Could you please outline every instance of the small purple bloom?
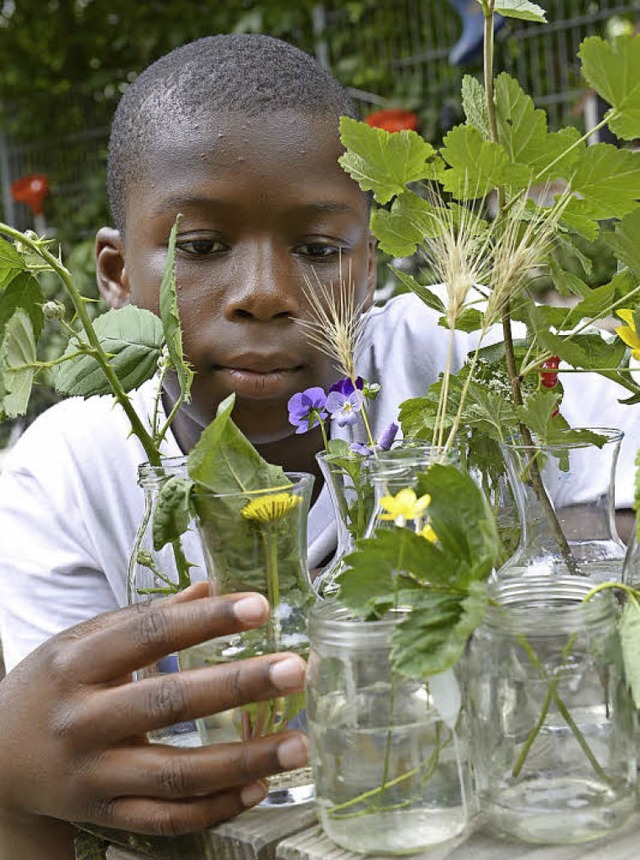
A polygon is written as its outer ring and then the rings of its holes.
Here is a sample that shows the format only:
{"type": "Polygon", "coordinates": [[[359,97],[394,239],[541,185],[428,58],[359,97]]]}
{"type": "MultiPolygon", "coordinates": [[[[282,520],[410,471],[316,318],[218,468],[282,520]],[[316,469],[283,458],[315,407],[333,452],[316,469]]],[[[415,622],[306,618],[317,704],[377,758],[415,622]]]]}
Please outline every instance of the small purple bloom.
{"type": "Polygon", "coordinates": [[[310,387],[304,391],[293,395],[288,402],[289,420],[296,429],[297,434],[306,432],[319,424],[327,415],[326,407],[327,397],[322,387],[310,387]]]}
{"type": "Polygon", "coordinates": [[[395,439],[399,428],[395,421],[389,424],[378,438],[376,447],[380,450],[389,450],[395,439]]]}
{"type": "Polygon", "coordinates": [[[355,381],[355,388],[351,379],[347,377],[340,379],[328,388],[328,393],[337,392],[346,396],[353,394],[356,389],[361,391],[364,386],[364,381],[362,377],[358,376],[355,381]]]}
{"type": "Polygon", "coordinates": [[[333,391],[328,394],[326,402],[326,409],[337,422],[338,426],[353,425],[357,420],[357,413],[362,409],[362,396],[359,391],[353,390],[350,394],[346,395],[338,391],[333,391]]]}
{"type": "Polygon", "coordinates": [[[372,453],[372,449],[368,446],[359,442],[355,442],[351,443],[349,447],[351,451],[362,456],[368,456],[372,453]]]}

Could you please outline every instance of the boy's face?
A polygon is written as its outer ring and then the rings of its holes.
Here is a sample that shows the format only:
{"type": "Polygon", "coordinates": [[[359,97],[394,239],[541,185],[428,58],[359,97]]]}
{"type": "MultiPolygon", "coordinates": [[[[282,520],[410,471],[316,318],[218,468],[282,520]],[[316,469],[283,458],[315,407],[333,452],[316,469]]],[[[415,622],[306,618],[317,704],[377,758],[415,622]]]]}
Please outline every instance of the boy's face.
{"type": "Polygon", "coordinates": [[[275,442],[292,434],[287,417],[287,402],[293,394],[313,385],[328,386],[339,376],[329,359],[312,346],[300,321],[312,315],[304,294],[305,282],[338,288],[340,277],[351,282],[357,302],[366,302],[373,292],[375,272],[366,198],[336,162],[342,152],[335,123],[288,110],[259,118],[217,113],[210,123],[184,127],[170,121],[148,157],[151,169],[129,190],[125,238],[110,229],[98,233],[98,270],[102,292],[114,307],[128,300],[159,313],[159,291],[170,231],[178,214],[182,214],[177,233],[176,276],[185,351],[196,372],[188,416],[203,428],[214,416],[219,403],[234,390],[237,395],[234,419],[254,443],[275,442]]]}

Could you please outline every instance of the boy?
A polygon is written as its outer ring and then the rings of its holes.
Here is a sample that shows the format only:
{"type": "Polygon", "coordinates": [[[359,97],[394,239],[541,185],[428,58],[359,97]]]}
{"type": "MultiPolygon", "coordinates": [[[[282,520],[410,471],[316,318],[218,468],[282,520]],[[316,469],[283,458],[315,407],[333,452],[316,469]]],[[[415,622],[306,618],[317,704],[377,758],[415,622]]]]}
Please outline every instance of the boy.
{"type": "MultiPolygon", "coordinates": [[[[304,281],[335,289],[346,274],[357,301],[370,302],[376,277],[366,197],[339,166],[338,116],[355,112],[343,89],[311,59],[292,47],[263,36],[221,36],[201,40],[172,52],[145,71],[126,92],[115,116],[110,145],[109,190],[115,227],[99,230],[97,242],[98,282],[112,308],[131,301],[157,312],[159,288],[170,230],[179,212],[176,271],[185,350],[196,371],[192,403],[177,415],[165,454],[188,452],[226,394],[236,391],[235,421],[267,459],[288,469],[316,473],[315,453],[323,447],[318,430],[299,436],[289,424],[286,405],[291,395],[312,385],[328,386],[338,375],[327,358],[310,346],[301,321],[310,317],[304,281]]],[[[301,661],[280,655],[236,665],[235,693],[222,695],[230,681],[219,668],[153,681],[143,702],[140,684],[117,684],[134,668],[165,652],[264,620],[266,609],[258,597],[238,609],[238,595],[223,601],[201,599],[200,588],[165,603],[88,619],[126,603],[125,571],[136,528],[142,516],[142,497],[135,484],[137,466],[146,458],[109,398],[68,401],[46,412],[17,445],[0,482],[0,578],[3,640],[9,669],[50,637],[78,622],[86,624],[45,644],[12,673],[4,690],[9,740],[0,746],[0,771],[5,782],[0,801],[8,816],[8,837],[30,849],[11,856],[42,856],[30,841],[47,828],[30,820],[28,813],[65,820],[84,820],[147,832],[180,832],[209,824],[258,802],[264,790],[258,780],[271,771],[302,764],[304,744],[297,732],[243,746],[184,751],[142,746],[125,732],[131,713],[135,737],[154,727],[273,693],[273,689],[298,690],[302,682],[301,661]],[[35,723],[14,701],[29,689],[35,723]],[[21,715],[30,733],[21,737],[21,715]],[[8,790],[12,778],[20,790],[8,790]]],[[[375,436],[396,416],[399,401],[424,392],[444,366],[448,336],[433,313],[412,296],[403,296],[369,314],[358,365],[363,376],[383,387],[369,414],[375,436]]],[[[310,517],[310,566],[316,566],[332,548],[331,517],[322,492],[310,517]]],[[[149,386],[132,396],[141,417],[149,415],[149,386]]],[[[454,365],[459,365],[467,352],[467,337],[457,338],[454,365]]],[[[163,395],[167,413],[177,394],[171,379],[163,395]]],[[[68,856],[68,831],[61,830],[61,857],[68,856]]]]}

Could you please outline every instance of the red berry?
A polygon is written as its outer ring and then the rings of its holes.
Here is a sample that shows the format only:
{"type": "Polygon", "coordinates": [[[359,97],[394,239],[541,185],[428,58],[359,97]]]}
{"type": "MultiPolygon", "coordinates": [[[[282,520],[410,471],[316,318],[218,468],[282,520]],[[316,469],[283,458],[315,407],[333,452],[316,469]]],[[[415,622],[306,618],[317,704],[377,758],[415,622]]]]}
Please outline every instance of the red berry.
{"type": "Polygon", "coordinates": [[[550,389],[556,386],[558,379],[558,373],[556,372],[559,366],[560,360],[559,356],[552,356],[542,364],[542,368],[547,368],[552,372],[541,372],[541,382],[543,386],[550,389]]]}

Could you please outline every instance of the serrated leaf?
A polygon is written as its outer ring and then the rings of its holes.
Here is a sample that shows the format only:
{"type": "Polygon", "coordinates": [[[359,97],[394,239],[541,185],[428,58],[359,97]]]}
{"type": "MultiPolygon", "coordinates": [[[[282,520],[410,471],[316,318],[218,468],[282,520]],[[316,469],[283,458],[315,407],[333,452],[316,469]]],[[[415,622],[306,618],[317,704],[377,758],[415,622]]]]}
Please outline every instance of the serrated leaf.
{"type": "Polygon", "coordinates": [[[435,149],[414,131],[404,131],[391,133],[343,116],[340,121],[341,140],[347,152],[338,159],[342,167],[359,185],[363,191],[373,191],[376,202],[384,204],[404,191],[408,183],[434,177],[434,167],[428,162],[436,156],[435,149]]]}
{"type": "Polygon", "coordinates": [[[636,708],[640,708],[640,607],[634,595],[629,594],[622,613],[619,628],[626,680],[636,708]]]}
{"type": "Polygon", "coordinates": [[[391,269],[402,285],[418,297],[424,304],[440,313],[445,313],[445,308],[443,302],[435,293],[426,286],[419,284],[414,277],[399,269],[392,267],[391,269]]]}
{"type": "Polygon", "coordinates": [[[494,8],[495,13],[505,16],[538,23],[547,23],[546,14],[547,14],[543,8],[529,0],[496,0],[494,8]]]}
{"type": "Polygon", "coordinates": [[[0,343],[0,378],[2,382],[3,395],[0,401],[0,414],[12,419],[26,413],[35,373],[35,367],[27,367],[36,363],[36,340],[31,320],[27,312],[21,308],[17,308],[5,324],[0,343]]]}
{"type": "Polygon", "coordinates": [[[396,257],[403,257],[413,255],[425,237],[433,235],[434,225],[433,208],[427,201],[410,191],[404,191],[394,201],[390,210],[379,208],[371,214],[371,231],[376,238],[382,251],[396,257]]]}
{"type": "Polygon", "coordinates": [[[25,269],[26,264],[22,256],[10,242],[0,237],[0,290],[13,280],[17,273],[25,269]]]}
{"type": "Polygon", "coordinates": [[[499,394],[483,385],[470,382],[464,412],[462,418],[463,423],[477,428],[497,440],[502,439],[507,432],[517,424],[518,419],[512,402],[499,394]]]}
{"type": "Polygon", "coordinates": [[[428,396],[406,399],[400,404],[399,413],[399,420],[402,430],[403,436],[411,438],[427,439],[431,438],[435,425],[435,417],[437,410],[438,400],[428,396]]]}
{"type": "Polygon", "coordinates": [[[424,678],[443,672],[456,664],[462,655],[469,637],[482,621],[487,605],[486,586],[482,583],[473,583],[467,594],[434,592],[419,594],[420,602],[414,605],[409,617],[398,625],[391,638],[393,668],[401,674],[411,677],[424,678]]]}
{"type": "Polygon", "coordinates": [[[503,186],[516,190],[522,190],[530,185],[533,173],[528,166],[513,163],[505,149],[499,144],[484,140],[480,132],[475,127],[460,125],[451,130],[446,136],[441,154],[450,167],[442,176],[442,183],[445,190],[452,193],[458,200],[470,200],[485,196],[495,188],[503,186]]]}
{"type": "Polygon", "coordinates": [[[607,113],[608,124],[614,134],[625,140],[633,140],[640,137],[640,35],[628,36],[622,35],[610,42],[595,36],[587,38],[582,42],[578,55],[582,62],[582,74],[587,82],[613,109],[607,113]]]}
{"type": "Polygon", "coordinates": [[[588,217],[597,219],[620,218],[637,208],[637,200],[640,196],[640,155],[630,151],[620,149],[610,144],[599,143],[588,147],[576,162],[574,174],[571,181],[572,190],[578,193],[583,199],[572,200],[563,215],[563,220],[567,218],[567,212],[584,212],[588,217]]]}
{"type": "Polygon", "coordinates": [[[474,77],[470,75],[464,75],[462,82],[462,103],[467,123],[477,129],[485,139],[490,139],[489,125],[488,121],[485,94],[484,89],[479,81],[474,77]]]}
{"type": "MultiPolygon", "coordinates": [[[[109,362],[126,392],[138,387],[155,373],[163,339],[162,325],[160,319],[150,311],[130,305],[117,309],[113,309],[95,319],[93,326],[102,347],[110,357],[109,362]]],[[[64,395],[85,397],[111,393],[111,387],[103,370],[92,355],[84,355],[64,362],[55,368],[54,379],[56,390],[64,395]]],[[[64,354],[71,355],[78,351],[78,344],[71,340],[64,354]]]]}
{"type": "Polygon", "coordinates": [[[593,370],[615,367],[619,365],[626,351],[625,344],[618,339],[611,342],[606,341],[599,334],[582,334],[572,337],[559,335],[546,331],[539,331],[537,335],[540,345],[565,361],[572,367],[593,370]]]}
{"type": "Polygon", "coordinates": [[[0,331],[18,307],[26,311],[31,321],[36,342],[42,332],[44,321],[42,306],[44,299],[42,291],[36,278],[29,271],[21,271],[16,273],[0,295],[0,331]]]}
{"type": "Polygon", "coordinates": [[[557,409],[559,398],[559,393],[552,390],[544,390],[531,395],[523,405],[516,408],[519,420],[528,427],[541,442],[546,441],[549,424],[552,420],[552,413],[557,409]]]}
{"type": "Polygon", "coordinates": [[[159,493],[152,523],[152,533],[154,549],[158,551],[169,542],[178,538],[188,530],[191,517],[190,501],[194,483],[190,480],[177,475],[171,475],[162,486],[159,493]]]}
{"type": "Polygon", "coordinates": [[[631,269],[640,278],[640,209],[635,209],[617,224],[615,230],[604,234],[604,239],[608,246],[612,249],[618,260],[631,269]]]}
{"type": "Polygon", "coordinates": [[[191,402],[190,392],[194,373],[186,359],[184,352],[176,289],[175,264],[175,249],[178,224],[179,219],[176,219],[170,234],[166,261],[160,291],[160,315],[166,344],[172,366],[176,374],[185,403],[191,402]]]}

